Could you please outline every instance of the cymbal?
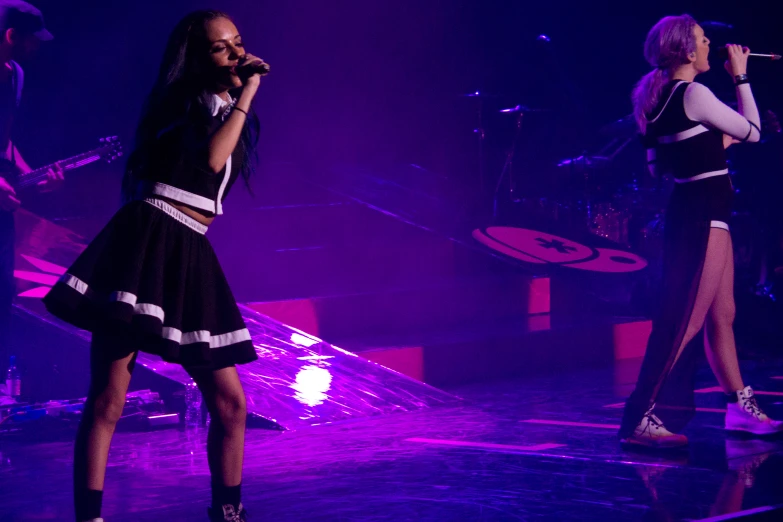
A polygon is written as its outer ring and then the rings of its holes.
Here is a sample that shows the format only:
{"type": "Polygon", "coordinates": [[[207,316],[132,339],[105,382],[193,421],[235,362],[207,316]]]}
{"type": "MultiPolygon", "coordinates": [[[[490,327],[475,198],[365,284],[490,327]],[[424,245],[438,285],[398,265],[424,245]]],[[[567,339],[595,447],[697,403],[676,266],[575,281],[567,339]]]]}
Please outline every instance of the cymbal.
{"type": "Polygon", "coordinates": [[[717,21],[713,21],[701,21],[700,24],[704,29],[711,31],[729,31],[734,29],[734,25],[723,22],[717,21]]]}
{"type": "Polygon", "coordinates": [[[638,128],[633,114],[630,114],[613,122],[603,126],[599,131],[603,134],[625,134],[638,132],[638,128]]]}
{"type": "Polygon", "coordinates": [[[563,167],[575,165],[582,166],[595,166],[609,162],[611,160],[607,157],[601,156],[595,156],[581,155],[577,157],[565,159],[557,164],[558,167],[563,167]]]}
{"type": "Polygon", "coordinates": [[[478,98],[496,98],[500,95],[495,94],[492,94],[484,93],[478,90],[473,92],[459,95],[459,97],[478,98]]]}
{"type": "Polygon", "coordinates": [[[548,111],[548,109],[537,108],[533,108],[528,106],[521,105],[517,105],[514,107],[506,108],[499,111],[501,113],[518,113],[541,112],[548,111]]]}

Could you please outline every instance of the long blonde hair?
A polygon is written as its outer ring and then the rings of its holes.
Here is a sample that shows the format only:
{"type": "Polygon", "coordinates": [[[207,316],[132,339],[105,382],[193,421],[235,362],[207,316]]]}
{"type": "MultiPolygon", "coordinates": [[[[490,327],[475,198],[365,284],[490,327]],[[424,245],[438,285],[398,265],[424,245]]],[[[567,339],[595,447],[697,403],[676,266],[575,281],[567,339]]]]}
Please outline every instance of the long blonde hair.
{"type": "Polygon", "coordinates": [[[689,63],[688,55],[696,50],[696,39],[693,32],[697,22],[691,15],[684,14],[679,16],[668,16],[663,18],[652,27],[647,36],[644,47],[644,55],[646,60],[654,69],[641,78],[632,92],[632,100],[634,111],[634,117],[642,134],[646,131],[647,121],[646,116],[658,105],[663,87],[670,81],[674,70],[681,65],[689,63]]]}

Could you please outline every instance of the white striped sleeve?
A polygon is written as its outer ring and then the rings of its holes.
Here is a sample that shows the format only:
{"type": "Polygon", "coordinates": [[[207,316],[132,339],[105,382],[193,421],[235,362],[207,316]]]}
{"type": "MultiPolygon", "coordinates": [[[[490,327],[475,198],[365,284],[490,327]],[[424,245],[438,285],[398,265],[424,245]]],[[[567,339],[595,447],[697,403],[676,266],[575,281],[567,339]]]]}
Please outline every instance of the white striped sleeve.
{"type": "Polygon", "coordinates": [[[694,82],[687,87],[684,98],[684,107],[686,115],[691,120],[700,122],[742,141],[755,142],[760,141],[760,116],[749,84],[744,84],[737,86],[738,105],[739,112],[735,111],[717,98],[706,86],[694,82]]]}

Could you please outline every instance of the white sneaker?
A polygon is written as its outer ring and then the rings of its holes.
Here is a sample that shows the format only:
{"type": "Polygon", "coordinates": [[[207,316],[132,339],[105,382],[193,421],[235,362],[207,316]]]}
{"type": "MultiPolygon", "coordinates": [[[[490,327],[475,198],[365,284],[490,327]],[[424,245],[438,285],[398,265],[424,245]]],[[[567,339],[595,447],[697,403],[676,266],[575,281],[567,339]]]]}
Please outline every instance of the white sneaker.
{"type": "Polygon", "coordinates": [[[765,435],[783,432],[783,422],[772,420],[762,411],[757,403],[754,392],[750,386],[748,386],[742,390],[737,391],[738,402],[727,404],[727,412],[725,420],[725,429],[733,431],[740,431],[747,432],[758,435],[765,435]]]}
{"type": "Polygon", "coordinates": [[[673,433],[666,429],[662,422],[653,412],[654,405],[646,414],[631,436],[621,441],[623,444],[638,445],[655,448],[676,448],[686,446],[688,442],[687,436],[673,433]]]}

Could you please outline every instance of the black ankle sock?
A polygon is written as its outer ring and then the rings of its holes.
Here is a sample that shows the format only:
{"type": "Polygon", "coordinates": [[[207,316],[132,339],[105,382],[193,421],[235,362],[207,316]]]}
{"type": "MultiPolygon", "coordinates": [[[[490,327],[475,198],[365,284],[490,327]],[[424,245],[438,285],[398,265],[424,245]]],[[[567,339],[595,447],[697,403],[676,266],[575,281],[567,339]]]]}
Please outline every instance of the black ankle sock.
{"type": "Polygon", "coordinates": [[[212,508],[218,508],[224,505],[230,504],[237,509],[241,501],[241,484],[236,486],[225,486],[220,483],[212,482],[212,508]]]}
{"type": "Polygon", "coordinates": [[[78,522],[82,522],[101,517],[102,501],[103,491],[87,489],[77,493],[75,497],[75,502],[76,514],[78,522]]]}

